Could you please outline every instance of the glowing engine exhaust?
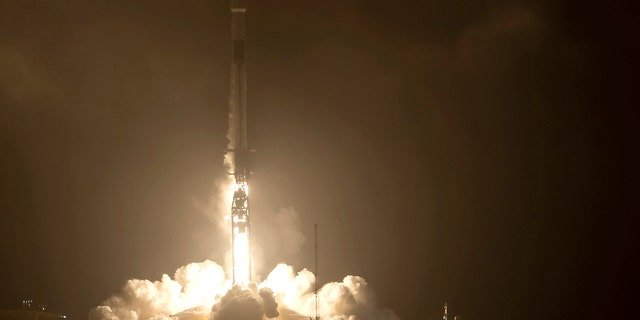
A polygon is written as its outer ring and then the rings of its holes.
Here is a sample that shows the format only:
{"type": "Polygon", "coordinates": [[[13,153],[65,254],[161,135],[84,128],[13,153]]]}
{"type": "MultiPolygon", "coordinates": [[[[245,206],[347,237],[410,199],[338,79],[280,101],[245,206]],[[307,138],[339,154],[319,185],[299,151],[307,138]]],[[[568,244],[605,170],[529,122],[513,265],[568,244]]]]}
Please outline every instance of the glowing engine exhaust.
{"type": "Polygon", "coordinates": [[[232,205],[231,225],[232,231],[232,240],[233,280],[234,284],[247,285],[251,280],[250,236],[250,228],[248,198],[248,187],[246,183],[236,183],[235,188],[232,205]]]}

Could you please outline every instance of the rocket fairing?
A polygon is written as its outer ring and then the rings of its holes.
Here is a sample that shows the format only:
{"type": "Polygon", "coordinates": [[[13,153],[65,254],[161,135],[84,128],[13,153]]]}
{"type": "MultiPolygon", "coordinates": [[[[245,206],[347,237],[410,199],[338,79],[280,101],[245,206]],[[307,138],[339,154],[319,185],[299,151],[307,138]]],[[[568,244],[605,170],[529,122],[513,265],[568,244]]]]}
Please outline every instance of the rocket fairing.
{"type": "Polygon", "coordinates": [[[230,80],[230,89],[229,104],[231,115],[230,125],[232,132],[231,138],[234,155],[234,161],[233,165],[235,182],[231,213],[233,276],[233,284],[247,285],[251,280],[250,228],[248,185],[250,173],[248,158],[249,151],[247,142],[246,117],[246,77],[245,54],[245,17],[246,7],[243,0],[231,0],[231,24],[232,56],[230,80]]]}

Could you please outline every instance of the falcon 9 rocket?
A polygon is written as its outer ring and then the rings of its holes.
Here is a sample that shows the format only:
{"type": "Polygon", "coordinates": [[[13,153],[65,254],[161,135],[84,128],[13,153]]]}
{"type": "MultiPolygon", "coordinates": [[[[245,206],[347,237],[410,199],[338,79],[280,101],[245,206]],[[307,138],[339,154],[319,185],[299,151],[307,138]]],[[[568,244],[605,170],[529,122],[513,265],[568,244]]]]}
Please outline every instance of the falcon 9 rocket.
{"type": "Polygon", "coordinates": [[[249,209],[248,184],[250,173],[248,157],[250,151],[247,144],[246,93],[245,39],[245,16],[246,8],[242,0],[231,0],[231,23],[232,57],[230,80],[230,89],[229,104],[231,115],[230,125],[232,134],[231,138],[232,144],[234,177],[235,181],[231,212],[233,281],[234,284],[247,285],[251,280],[250,214],[249,209]]]}

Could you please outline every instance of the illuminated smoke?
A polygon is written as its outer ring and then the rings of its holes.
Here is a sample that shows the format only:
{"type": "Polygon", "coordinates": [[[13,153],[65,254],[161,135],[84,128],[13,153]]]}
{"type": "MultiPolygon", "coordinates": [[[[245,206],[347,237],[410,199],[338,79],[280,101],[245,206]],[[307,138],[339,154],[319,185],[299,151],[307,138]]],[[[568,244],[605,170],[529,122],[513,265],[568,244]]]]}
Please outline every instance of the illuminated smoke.
{"type": "Polygon", "coordinates": [[[288,207],[284,208],[280,208],[278,212],[273,217],[269,217],[271,221],[265,221],[271,225],[264,226],[274,231],[270,235],[272,240],[279,251],[280,254],[284,256],[290,256],[299,252],[306,239],[300,230],[301,224],[299,215],[293,207],[288,207]]]}
{"type": "Polygon", "coordinates": [[[262,300],[262,306],[264,314],[267,318],[274,318],[279,316],[278,307],[278,303],[276,302],[274,294],[272,290],[268,288],[260,288],[258,294],[262,300]]]}
{"type": "MultiPolygon", "coordinates": [[[[270,317],[277,319],[290,320],[313,317],[315,313],[315,296],[313,292],[315,276],[305,268],[296,274],[293,267],[283,264],[276,266],[263,282],[257,285],[252,283],[247,286],[231,286],[231,280],[227,278],[221,266],[211,261],[207,260],[179,268],[172,279],[167,275],[163,275],[161,281],[137,280],[128,280],[120,293],[111,297],[89,312],[89,320],[95,320],[184,319],[221,320],[258,320],[270,317]]],[[[390,310],[377,307],[373,295],[364,279],[357,276],[347,276],[340,282],[332,282],[324,285],[319,291],[319,315],[321,319],[340,320],[396,320],[397,316],[390,310]]]]}
{"type": "Polygon", "coordinates": [[[210,320],[262,320],[264,316],[268,318],[273,318],[279,315],[277,309],[278,305],[274,298],[272,291],[266,287],[258,290],[254,283],[246,287],[235,285],[227,292],[213,308],[210,315],[210,320]]]}
{"type": "Polygon", "coordinates": [[[210,320],[262,320],[263,312],[260,303],[253,292],[249,289],[237,285],[232,287],[222,299],[216,304],[211,312],[210,320]]]}
{"type": "MultiPolygon", "coordinates": [[[[398,319],[397,315],[391,310],[377,307],[372,293],[364,279],[358,276],[346,276],[342,282],[333,282],[325,284],[319,291],[319,315],[321,319],[375,319],[379,320],[398,319]]],[[[268,287],[273,291],[277,301],[297,315],[313,316],[315,312],[315,296],[313,292],[315,280],[315,275],[306,269],[295,274],[294,269],[286,264],[279,264],[258,287],[268,287]]]]}
{"type": "Polygon", "coordinates": [[[132,279],[127,281],[119,293],[102,302],[99,306],[90,311],[89,320],[107,319],[112,320],[120,319],[125,320],[131,320],[167,317],[178,312],[194,308],[199,308],[206,312],[228,291],[230,284],[221,266],[211,261],[207,260],[199,263],[192,263],[176,270],[173,279],[166,274],[158,281],[132,279]]]}

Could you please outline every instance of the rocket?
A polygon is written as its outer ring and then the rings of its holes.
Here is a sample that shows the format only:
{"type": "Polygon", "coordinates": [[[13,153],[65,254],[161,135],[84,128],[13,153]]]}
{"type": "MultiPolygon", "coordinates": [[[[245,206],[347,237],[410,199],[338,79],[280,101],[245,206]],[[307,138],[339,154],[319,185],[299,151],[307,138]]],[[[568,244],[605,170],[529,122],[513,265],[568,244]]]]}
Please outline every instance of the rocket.
{"type": "Polygon", "coordinates": [[[235,181],[231,212],[233,279],[234,284],[247,285],[251,280],[250,228],[248,184],[250,174],[249,163],[249,151],[247,141],[246,95],[247,89],[245,58],[245,17],[246,7],[243,0],[231,0],[231,26],[232,56],[230,76],[230,93],[229,97],[231,137],[232,144],[234,176],[235,181]]]}

